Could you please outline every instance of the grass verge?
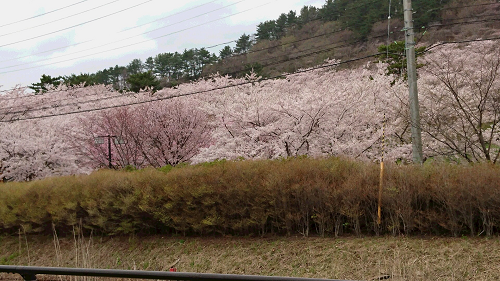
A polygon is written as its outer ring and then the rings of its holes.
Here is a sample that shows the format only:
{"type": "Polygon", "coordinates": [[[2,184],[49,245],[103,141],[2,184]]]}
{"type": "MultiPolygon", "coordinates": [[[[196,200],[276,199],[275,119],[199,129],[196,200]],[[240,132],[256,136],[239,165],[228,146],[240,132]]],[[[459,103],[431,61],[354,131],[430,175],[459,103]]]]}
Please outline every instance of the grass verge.
{"type": "MultiPolygon", "coordinates": [[[[349,237],[340,239],[328,238],[302,237],[248,238],[221,237],[217,238],[182,238],[155,236],[142,237],[132,236],[87,238],[85,250],[73,237],[59,238],[55,248],[54,238],[40,235],[27,237],[29,245],[29,259],[24,238],[12,237],[2,237],[0,241],[0,260],[2,264],[75,267],[82,266],[82,249],[86,255],[85,264],[90,267],[102,268],[149,270],[167,270],[170,265],[178,259],[177,270],[182,272],[225,273],[239,274],[328,278],[355,280],[369,280],[377,276],[386,275],[392,276],[391,280],[500,280],[500,238],[475,238],[379,237],[359,238],[349,237]]],[[[15,277],[13,275],[0,275],[0,279],[4,280],[15,277]]]]}

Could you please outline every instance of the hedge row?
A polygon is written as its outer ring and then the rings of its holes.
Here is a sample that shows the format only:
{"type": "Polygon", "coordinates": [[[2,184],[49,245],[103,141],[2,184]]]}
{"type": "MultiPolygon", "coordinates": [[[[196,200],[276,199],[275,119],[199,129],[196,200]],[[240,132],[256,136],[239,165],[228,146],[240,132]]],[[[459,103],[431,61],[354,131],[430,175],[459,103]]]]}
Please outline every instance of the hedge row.
{"type": "Polygon", "coordinates": [[[379,176],[379,165],[357,162],[337,158],[321,159],[304,158],[272,161],[224,161],[195,166],[187,166],[166,171],[147,169],[134,172],[102,170],[89,175],[52,178],[28,183],[6,183],[0,185],[0,233],[16,233],[20,229],[29,233],[50,233],[53,224],[60,233],[70,233],[74,225],[82,223],[85,229],[104,235],[163,233],[189,235],[262,235],[266,234],[293,235],[300,233],[304,235],[380,234],[433,235],[492,235],[500,233],[500,165],[479,164],[468,166],[445,164],[422,166],[386,166],[382,204],[382,223],[377,225],[377,211],[379,176]]]}

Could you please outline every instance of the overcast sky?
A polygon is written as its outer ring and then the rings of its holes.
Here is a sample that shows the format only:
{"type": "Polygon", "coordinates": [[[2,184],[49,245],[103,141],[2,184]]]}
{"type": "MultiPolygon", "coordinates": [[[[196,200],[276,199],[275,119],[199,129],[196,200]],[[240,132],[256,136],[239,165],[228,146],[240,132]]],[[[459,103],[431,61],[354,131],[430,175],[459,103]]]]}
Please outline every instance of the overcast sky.
{"type": "MultiPolygon", "coordinates": [[[[69,1],[55,0],[15,0],[2,2],[2,17],[0,17],[0,82],[1,90],[9,89],[19,84],[25,86],[38,82],[42,74],[54,76],[84,73],[91,73],[116,65],[124,66],[137,57],[143,61],[148,57],[165,52],[181,52],[185,49],[207,47],[237,39],[244,33],[249,34],[255,33],[257,24],[266,20],[275,19],[281,14],[293,10],[298,13],[304,5],[322,6],[325,0],[178,0],[174,1],[156,0],[73,0],[69,1]]],[[[225,45],[208,49],[216,54],[225,45]]],[[[231,48],[236,44],[230,43],[231,48]]]]}

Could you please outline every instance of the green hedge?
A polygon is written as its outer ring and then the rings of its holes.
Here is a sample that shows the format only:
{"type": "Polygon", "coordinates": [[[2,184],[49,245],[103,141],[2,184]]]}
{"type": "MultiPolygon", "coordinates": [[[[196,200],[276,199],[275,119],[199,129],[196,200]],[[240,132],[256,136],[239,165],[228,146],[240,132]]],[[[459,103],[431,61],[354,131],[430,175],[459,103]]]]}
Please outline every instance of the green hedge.
{"type": "Polygon", "coordinates": [[[270,161],[222,161],[200,165],[160,170],[150,169],[129,172],[102,170],[87,176],[60,177],[25,183],[6,183],[0,185],[0,233],[16,233],[20,228],[29,233],[50,233],[53,224],[59,233],[71,233],[73,226],[81,222],[85,229],[103,235],[162,233],[188,235],[295,235],[300,233],[304,235],[380,234],[478,235],[494,235],[500,232],[500,165],[479,164],[468,166],[445,164],[430,166],[408,166],[386,165],[385,183],[382,201],[382,225],[377,225],[377,211],[379,176],[379,165],[336,158],[322,159],[302,158],[270,161]]]}

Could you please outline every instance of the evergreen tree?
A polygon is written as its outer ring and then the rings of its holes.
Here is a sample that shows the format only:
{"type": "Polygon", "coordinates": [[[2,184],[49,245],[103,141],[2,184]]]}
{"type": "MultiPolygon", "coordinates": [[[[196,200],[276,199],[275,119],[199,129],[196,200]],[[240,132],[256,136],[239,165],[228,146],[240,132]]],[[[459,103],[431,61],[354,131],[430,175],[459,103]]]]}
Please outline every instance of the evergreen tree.
{"type": "Polygon", "coordinates": [[[169,78],[172,76],[174,68],[173,67],[173,60],[174,54],[172,53],[161,53],[157,55],[156,55],[154,59],[153,60],[153,72],[160,77],[165,77],[169,78]]]}
{"type": "Polygon", "coordinates": [[[235,49],[234,50],[235,53],[240,54],[247,53],[250,49],[252,45],[252,41],[250,39],[250,35],[242,34],[238,40],[237,40],[235,49]]]}
{"type": "Polygon", "coordinates": [[[304,24],[309,22],[318,18],[318,13],[319,13],[317,8],[313,6],[304,6],[301,10],[298,19],[298,23],[301,27],[304,24]]]}
{"type": "Polygon", "coordinates": [[[298,19],[297,15],[295,11],[291,10],[287,15],[287,25],[290,27],[296,24],[297,24],[298,19]]]}
{"type": "Polygon", "coordinates": [[[259,23],[257,27],[257,32],[256,34],[257,40],[274,40],[277,38],[276,33],[276,21],[272,20],[268,21],[266,21],[262,23],[259,23]]]}
{"type": "Polygon", "coordinates": [[[61,76],[56,77],[52,77],[49,75],[42,74],[42,76],[39,83],[33,83],[31,84],[33,85],[28,87],[33,90],[37,93],[43,93],[47,91],[47,86],[51,85],[55,87],[59,86],[63,81],[63,77],[61,76]]]}
{"type": "MultiPolygon", "coordinates": [[[[379,59],[384,62],[388,63],[387,71],[387,75],[394,75],[399,78],[407,79],[407,62],[405,54],[405,41],[397,41],[387,45],[379,45],[378,50],[381,55],[379,55],[379,59]]],[[[416,59],[424,54],[425,46],[423,47],[415,48],[416,59]]],[[[417,63],[417,68],[424,66],[417,63]]],[[[395,81],[391,82],[394,83],[395,81]]]]}
{"type": "Polygon", "coordinates": [[[148,71],[146,72],[133,74],[128,77],[127,82],[130,86],[130,90],[134,92],[138,92],[142,89],[144,89],[148,87],[153,88],[153,92],[159,89],[159,82],[156,78],[152,71],[148,71]]]}
{"type": "Polygon", "coordinates": [[[78,75],[72,74],[68,76],[63,77],[64,84],[68,86],[78,86],[82,84],[86,85],[85,86],[85,87],[95,85],[96,83],[96,74],[90,74],[86,73],[84,74],[82,73],[78,75]]]}
{"type": "Polygon", "coordinates": [[[153,57],[148,57],[145,62],[144,65],[144,69],[147,71],[154,71],[154,66],[155,68],[154,61],[153,57]]]}
{"type": "Polygon", "coordinates": [[[276,29],[277,39],[278,39],[284,36],[288,26],[288,21],[287,23],[288,18],[286,14],[282,13],[276,21],[276,29]]]}
{"type": "Polygon", "coordinates": [[[142,73],[144,69],[144,66],[141,60],[139,59],[133,59],[127,66],[127,73],[130,75],[140,73],[142,73]]]}
{"type": "Polygon", "coordinates": [[[224,48],[220,50],[219,55],[220,60],[222,60],[228,57],[232,56],[233,52],[233,51],[230,46],[225,46],[224,48]]]}

